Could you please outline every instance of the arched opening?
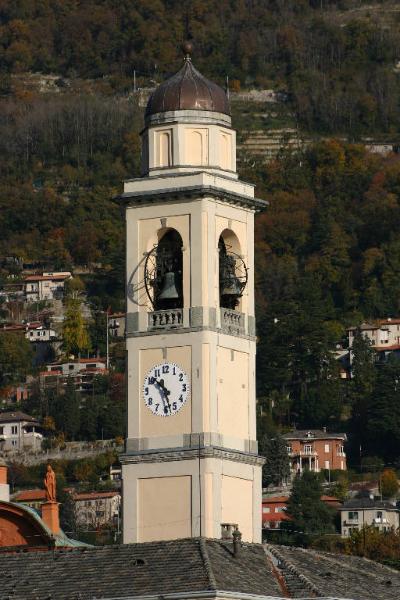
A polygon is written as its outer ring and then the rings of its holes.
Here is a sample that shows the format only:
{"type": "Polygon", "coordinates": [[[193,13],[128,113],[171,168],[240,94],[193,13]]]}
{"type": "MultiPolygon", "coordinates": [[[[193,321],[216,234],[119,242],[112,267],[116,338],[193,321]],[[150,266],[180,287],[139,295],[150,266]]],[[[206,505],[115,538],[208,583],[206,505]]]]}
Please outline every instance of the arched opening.
{"type": "Polygon", "coordinates": [[[161,238],[158,244],[156,252],[156,270],[153,282],[153,290],[154,294],[153,299],[154,310],[165,310],[179,308],[183,308],[183,256],[182,249],[183,243],[180,234],[174,229],[169,229],[161,238]]]}
{"type": "Polygon", "coordinates": [[[235,251],[239,249],[237,237],[231,232],[226,231],[220,235],[218,246],[219,256],[219,293],[220,307],[235,310],[239,305],[242,294],[247,282],[247,268],[241,256],[235,251]],[[235,242],[231,245],[229,241],[235,242]]]}

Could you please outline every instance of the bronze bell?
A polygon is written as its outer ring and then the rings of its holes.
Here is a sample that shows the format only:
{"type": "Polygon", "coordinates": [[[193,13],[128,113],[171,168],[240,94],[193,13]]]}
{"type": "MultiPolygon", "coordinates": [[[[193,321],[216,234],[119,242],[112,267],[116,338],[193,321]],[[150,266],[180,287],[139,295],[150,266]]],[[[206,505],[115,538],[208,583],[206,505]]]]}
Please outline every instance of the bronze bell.
{"type": "Polygon", "coordinates": [[[228,297],[233,297],[238,298],[242,295],[242,291],[240,281],[235,275],[231,274],[227,279],[225,279],[223,287],[221,291],[221,296],[228,297]]]}
{"type": "Polygon", "coordinates": [[[173,272],[166,272],[164,278],[163,285],[160,293],[158,296],[158,300],[163,301],[174,301],[178,300],[180,296],[176,284],[176,274],[173,272]]]}

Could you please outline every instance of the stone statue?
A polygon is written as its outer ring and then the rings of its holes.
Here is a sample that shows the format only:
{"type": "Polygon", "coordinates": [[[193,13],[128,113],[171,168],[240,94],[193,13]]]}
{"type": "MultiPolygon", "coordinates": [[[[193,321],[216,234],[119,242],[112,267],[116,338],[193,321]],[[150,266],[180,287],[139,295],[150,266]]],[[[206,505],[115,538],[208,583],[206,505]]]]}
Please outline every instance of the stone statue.
{"type": "Polygon", "coordinates": [[[56,502],[56,479],[55,474],[50,464],[47,464],[47,471],[44,480],[44,485],[46,494],[46,498],[48,502],[56,502]]]}

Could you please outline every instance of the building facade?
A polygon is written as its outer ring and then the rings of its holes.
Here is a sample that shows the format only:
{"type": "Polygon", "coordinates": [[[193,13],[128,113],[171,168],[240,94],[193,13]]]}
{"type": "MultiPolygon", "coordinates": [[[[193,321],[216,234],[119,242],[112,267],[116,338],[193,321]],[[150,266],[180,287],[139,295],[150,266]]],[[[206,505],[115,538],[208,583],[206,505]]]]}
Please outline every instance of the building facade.
{"type": "Polygon", "coordinates": [[[14,412],[8,412],[0,413],[0,450],[4,452],[14,451],[31,450],[35,451],[40,450],[43,437],[42,433],[42,429],[38,421],[29,415],[18,411],[14,412]]]}
{"type": "Polygon", "coordinates": [[[287,443],[287,449],[291,464],[291,471],[292,475],[300,474],[306,469],[316,472],[323,470],[346,470],[346,455],[344,445],[347,440],[346,434],[342,433],[331,433],[324,430],[314,430],[302,431],[298,430],[284,434],[283,437],[287,443]]]}
{"type": "Polygon", "coordinates": [[[120,516],[120,512],[121,496],[119,492],[115,491],[99,492],[75,493],[72,495],[75,505],[76,518],[77,524],[91,528],[97,529],[109,524],[115,524],[120,516]]]}
{"type": "Polygon", "coordinates": [[[372,498],[362,498],[358,499],[353,499],[345,502],[340,510],[341,516],[341,535],[348,538],[353,532],[362,529],[363,527],[370,526],[374,527],[380,531],[388,531],[392,530],[396,531],[400,527],[399,515],[399,511],[394,504],[386,501],[379,501],[372,498]]]}
{"type": "Polygon", "coordinates": [[[46,271],[42,274],[26,276],[24,281],[25,285],[25,294],[27,302],[36,302],[46,300],[50,301],[63,298],[65,281],[71,278],[72,276],[70,272],[57,272],[51,273],[46,271]]]}
{"type": "Polygon", "coordinates": [[[40,372],[39,377],[40,386],[41,390],[51,389],[55,389],[59,391],[66,387],[68,381],[73,381],[76,391],[83,393],[88,393],[92,391],[94,379],[99,376],[109,374],[106,365],[106,359],[95,358],[89,359],[78,359],[47,364],[46,369],[40,372]]]}
{"type": "Polygon", "coordinates": [[[254,198],[254,186],[237,180],[235,131],[231,127],[230,107],[225,92],[215,84],[207,80],[193,67],[190,56],[186,56],[182,69],[153,93],[148,103],[142,141],[143,175],[140,179],[127,181],[121,198],[126,206],[127,264],[127,295],[126,340],[128,355],[128,416],[126,450],[121,457],[124,496],[123,515],[124,542],[181,538],[200,535],[215,538],[221,537],[221,523],[237,524],[246,541],[261,542],[261,468],[263,461],[257,454],[255,392],[254,245],[254,212],[266,204],[254,198]]]}

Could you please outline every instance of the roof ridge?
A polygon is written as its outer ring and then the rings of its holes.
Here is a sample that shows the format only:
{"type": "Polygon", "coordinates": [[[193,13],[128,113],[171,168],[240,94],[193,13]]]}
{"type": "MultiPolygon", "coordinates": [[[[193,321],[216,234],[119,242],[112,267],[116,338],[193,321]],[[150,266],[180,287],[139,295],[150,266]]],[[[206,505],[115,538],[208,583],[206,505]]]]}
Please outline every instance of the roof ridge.
{"type": "Polygon", "coordinates": [[[217,584],[215,576],[212,567],[210,559],[208,555],[206,539],[202,537],[199,540],[199,544],[200,552],[205,568],[209,581],[211,589],[217,590],[217,584]]]}
{"type": "Polygon", "coordinates": [[[266,549],[280,562],[276,567],[281,574],[287,586],[289,587],[289,583],[286,577],[285,570],[289,571],[293,575],[307,588],[313,593],[317,594],[318,596],[323,597],[323,593],[311,580],[300,572],[294,564],[281,554],[278,549],[270,544],[264,544],[264,553],[266,549]]]}

